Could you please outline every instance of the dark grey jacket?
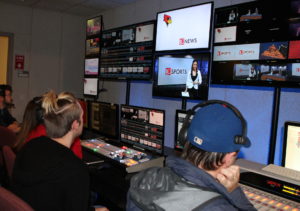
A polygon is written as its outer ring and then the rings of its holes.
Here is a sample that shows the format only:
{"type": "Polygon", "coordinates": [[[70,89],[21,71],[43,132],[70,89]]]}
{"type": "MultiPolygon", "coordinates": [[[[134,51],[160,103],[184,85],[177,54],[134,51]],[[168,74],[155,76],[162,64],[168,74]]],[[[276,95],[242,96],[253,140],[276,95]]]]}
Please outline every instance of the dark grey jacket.
{"type": "Polygon", "coordinates": [[[166,161],[166,168],[153,168],[145,170],[132,178],[130,188],[128,193],[127,210],[131,211],[150,210],[154,210],[161,211],[166,210],[175,211],[202,210],[206,211],[243,210],[256,210],[245,196],[240,187],[229,193],[224,186],[219,183],[211,176],[204,171],[196,167],[190,163],[182,159],[175,157],[168,157],[166,161]]]}

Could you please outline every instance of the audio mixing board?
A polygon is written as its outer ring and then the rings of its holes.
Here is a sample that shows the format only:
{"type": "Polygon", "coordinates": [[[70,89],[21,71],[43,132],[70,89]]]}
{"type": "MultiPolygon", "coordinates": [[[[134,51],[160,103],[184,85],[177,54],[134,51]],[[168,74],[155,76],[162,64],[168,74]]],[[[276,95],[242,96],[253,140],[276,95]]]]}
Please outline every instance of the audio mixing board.
{"type": "Polygon", "coordinates": [[[248,198],[250,202],[254,205],[257,210],[262,211],[276,210],[281,211],[300,211],[300,181],[293,180],[289,178],[285,177],[281,175],[277,175],[263,170],[265,166],[254,162],[240,159],[235,163],[240,166],[241,171],[240,180],[241,186],[245,194],[248,198]]]}

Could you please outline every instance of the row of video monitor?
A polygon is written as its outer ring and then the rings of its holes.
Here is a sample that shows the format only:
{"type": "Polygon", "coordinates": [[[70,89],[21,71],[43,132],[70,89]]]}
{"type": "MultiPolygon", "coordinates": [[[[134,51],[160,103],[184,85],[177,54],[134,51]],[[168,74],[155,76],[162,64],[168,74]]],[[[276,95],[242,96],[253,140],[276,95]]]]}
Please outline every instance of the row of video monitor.
{"type": "Polygon", "coordinates": [[[300,39],[300,0],[291,0],[279,1],[265,0],[263,1],[256,1],[215,9],[215,38],[214,42],[215,44],[231,42],[242,43],[263,42],[287,40],[296,39],[300,39]]]}
{"type": "Polygon", "coordinates": [[[213,61],[243,61],[248,60],[246,61],[253,60],[275,60],[296,59],[300,59],[300,53],[299,49],[300,45],[300,40],[295,40],[291,41],[274,42],[260,43],[247,44],[235,45],[231,45],[215,46],[214,49],[213,61]]]}
{"type": "Polygon", "coordinates": [[[165,114],[165,110],[127,105],[121,105],[102,102],[79,100],[84,112],[84,127],[110,139],[117,140],[132,147],[158,154],[162,154],[164,147],[165,114]]]}

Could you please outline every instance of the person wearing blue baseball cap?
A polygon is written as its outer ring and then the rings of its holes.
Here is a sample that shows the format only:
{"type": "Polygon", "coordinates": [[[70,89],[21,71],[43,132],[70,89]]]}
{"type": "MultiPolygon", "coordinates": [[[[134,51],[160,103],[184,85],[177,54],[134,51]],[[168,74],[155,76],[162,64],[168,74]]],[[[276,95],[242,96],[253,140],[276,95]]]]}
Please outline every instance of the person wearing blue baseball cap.
{"type": "Polygon", "coordinates": [[[132,178],[128,195],[127,210],[170,210],[174,211],[195,210],[215,211],[232,210],[256,210],[246,197],[239,185],[239,178],[240,174],[239,167],[234,164],[238,153],[242,147],[250,147],[251,143],[247,136],[247,124],[241,113],[232,105],[224,101],[216,100],[210,100],[195,106],[188,112],[179,135],[179,141],[185,144],[181,157],[168,156],[166,160],[166,167],[161,168],[157,167],[151,168],[141,172],[132,178]]]}

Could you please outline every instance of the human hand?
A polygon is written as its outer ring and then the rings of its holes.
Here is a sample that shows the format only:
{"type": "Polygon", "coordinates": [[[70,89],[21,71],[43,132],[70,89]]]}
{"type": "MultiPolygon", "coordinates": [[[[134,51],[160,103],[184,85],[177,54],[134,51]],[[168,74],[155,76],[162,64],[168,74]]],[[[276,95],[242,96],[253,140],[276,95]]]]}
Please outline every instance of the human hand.
{"type": "Polygon", "coordinates": [[[219,173],[217,174],[216,179],[226,188],[228,192],[231,192],[239,186],[238,184],[240,175],[240,170],[238,166],[234,165],[230,166],[231,167],[221,169],[219,173]]]}

